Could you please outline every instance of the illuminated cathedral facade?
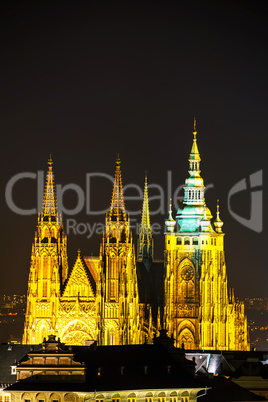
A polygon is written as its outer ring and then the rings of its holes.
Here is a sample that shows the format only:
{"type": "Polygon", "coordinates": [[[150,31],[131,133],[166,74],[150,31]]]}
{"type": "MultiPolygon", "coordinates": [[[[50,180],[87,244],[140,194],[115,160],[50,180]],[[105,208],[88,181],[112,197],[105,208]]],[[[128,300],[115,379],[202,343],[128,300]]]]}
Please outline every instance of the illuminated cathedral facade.
{"type": "Polygon", "coordinates": [[[173,220],[171,206],[166,224],[164,262],[153,260],[153,237],[150,222],[147,178],[145,178],[143,206],[136,255],[130,227],[130,220],[125,207],[119,157],[116,161],[116,168],[110,209],[105,218],[105,227],[98,257],[83,257],[79,251],[73,268],[69,270],[67,254],[67,240],[62,223],[57,211],[57,200],[51,159],[49,160],[42,212],[38,217],[38,222],[32,249],[23,340],[23,344],[35,344],[42,343],[44,338],[52,334],[60,338],[67,345],[84,345],[97,341],[99,345],[115,345],[152,343],[154,337],[162,329],[166,329],[169,336],[174,338],[175,346],[186,349],[223,350],[249,350],[247,324],[243,303],[236,301],[233,292],[228,292],[224,250],[224,235],[217,205],[216,219],[212,222],[212,214],[205,203],[205,187],[200,174],[200,156],[197,145],[195,126],[194,138],[189,160],[189,175],[184,186],[184,200],[176,216],[177,221],[173,220]]]}

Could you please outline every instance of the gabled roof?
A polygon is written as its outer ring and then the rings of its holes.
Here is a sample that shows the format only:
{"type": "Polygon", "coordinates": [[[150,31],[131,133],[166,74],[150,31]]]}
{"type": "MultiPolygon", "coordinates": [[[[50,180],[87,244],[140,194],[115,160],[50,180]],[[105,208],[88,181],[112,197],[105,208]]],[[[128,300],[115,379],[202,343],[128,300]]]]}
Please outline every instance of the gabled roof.
{"type": "Polygon", "coordinates": [[[67,279],[63,292],[62,297],[71,296],[71,288],[73,284],[77,287],[76,296],[86,296],[94,298],[95,297],[96,285],[92,275],[84,261],[81,255],[79,249],[76,261],[67,279]],[[87,290],[86,295],[82,293],[86,291],[81,289],[85,287],[87,290]],[[81,291],[79,293],[79,287],[81,291]]]}
{"type": "Polygon", "coordinates": [[[96,284],[97,280],[97,271],[99,263],[99,257],[93,256],[84,256],[83,259],[91,274],[96,284]]]}

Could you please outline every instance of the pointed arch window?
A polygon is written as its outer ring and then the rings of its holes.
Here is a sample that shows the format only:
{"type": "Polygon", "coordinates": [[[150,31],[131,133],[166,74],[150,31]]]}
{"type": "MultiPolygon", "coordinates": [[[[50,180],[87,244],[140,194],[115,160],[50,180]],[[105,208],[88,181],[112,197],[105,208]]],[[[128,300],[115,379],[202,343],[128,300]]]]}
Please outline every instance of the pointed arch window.
{"type": "Polygon", "coordinates": [[[46,298],[47,296],[47,282],[45,282],[47,281],[43,282],[43,298],[46,298]]]}
{"type": "Polygon", "coordinates": [[[48,277],[48,258],[45,254],[45,256],[43,256],[43,279],[47,279],[48,277]]]}

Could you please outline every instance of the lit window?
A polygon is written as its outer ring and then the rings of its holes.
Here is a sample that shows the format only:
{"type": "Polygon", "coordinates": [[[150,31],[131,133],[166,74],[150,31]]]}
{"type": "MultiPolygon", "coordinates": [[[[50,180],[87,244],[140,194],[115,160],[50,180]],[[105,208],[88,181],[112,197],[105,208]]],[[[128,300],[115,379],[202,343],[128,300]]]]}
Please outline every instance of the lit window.
{"type": "Polygon", "coordinates": [[[173,396],[170,397],[170,402],[177,402],[177,397],[173,396]]]}
{"type": "Polygon", "coordinates": [[[164,397],[158,397],[158,402],[166,402],[166,398],[164,397]]]}
{"type": "Polygon", "coordinates": [[[189,402],[189,396],[182,396],[181,399],[182,402],[189,402]]]}
{"type": "Polygon", "coordinates": [[[4,398],[4,402],[9,402],[10,401],[9,396],[5,396],[4,398]]]}
{"type": "Polygon", "coordinates": [[[128,398],[128,402],[136,402],[136,398],[128,398]]]}
{"type": "Polygon", "coordinates": [[[112,402],[120,402],[120,399],[118,398],[112,398],[112,402]]]}
{"type": "Polygon", "coordinates": [[[46,298],[47,296],[47,282],[44,282],[43,285],[43,297],[46,298]]]}
{"type": "Polygon", "coordinates": [[[153,402],[153,397],[146,397],[145,400],[145,402],[153,402]]]}
{"type": "Polygon", "coordinates": [[[96,399],[96,402],[104,402],[104,399],[96,399]]]}
{"type": "Polygon", "coordinates": [[[14,375],[16,374],[16,366],[11,366],[11,374],[14,375]]]}

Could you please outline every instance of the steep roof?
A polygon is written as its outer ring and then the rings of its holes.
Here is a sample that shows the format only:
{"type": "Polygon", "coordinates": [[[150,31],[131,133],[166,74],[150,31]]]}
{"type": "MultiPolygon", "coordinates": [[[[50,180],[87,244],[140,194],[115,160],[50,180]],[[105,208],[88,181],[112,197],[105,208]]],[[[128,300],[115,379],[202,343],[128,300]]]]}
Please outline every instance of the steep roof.
{"type": "Polygon", "coordinates": [[[63,297],[73,295],[71,290],[73,284],[76,288],[76,294],[82,296],[88,296],[94,298],[96,290],[96,283],[92,275],[82,257],[79,249],[76,261],[69,275],[65,285],[63,293],[63,297]],[[86,295],[81,292],[85,292],[85,289],[87,289],[86,295]],[[79,292],[79,288],[82,290],[79,292]]]}

